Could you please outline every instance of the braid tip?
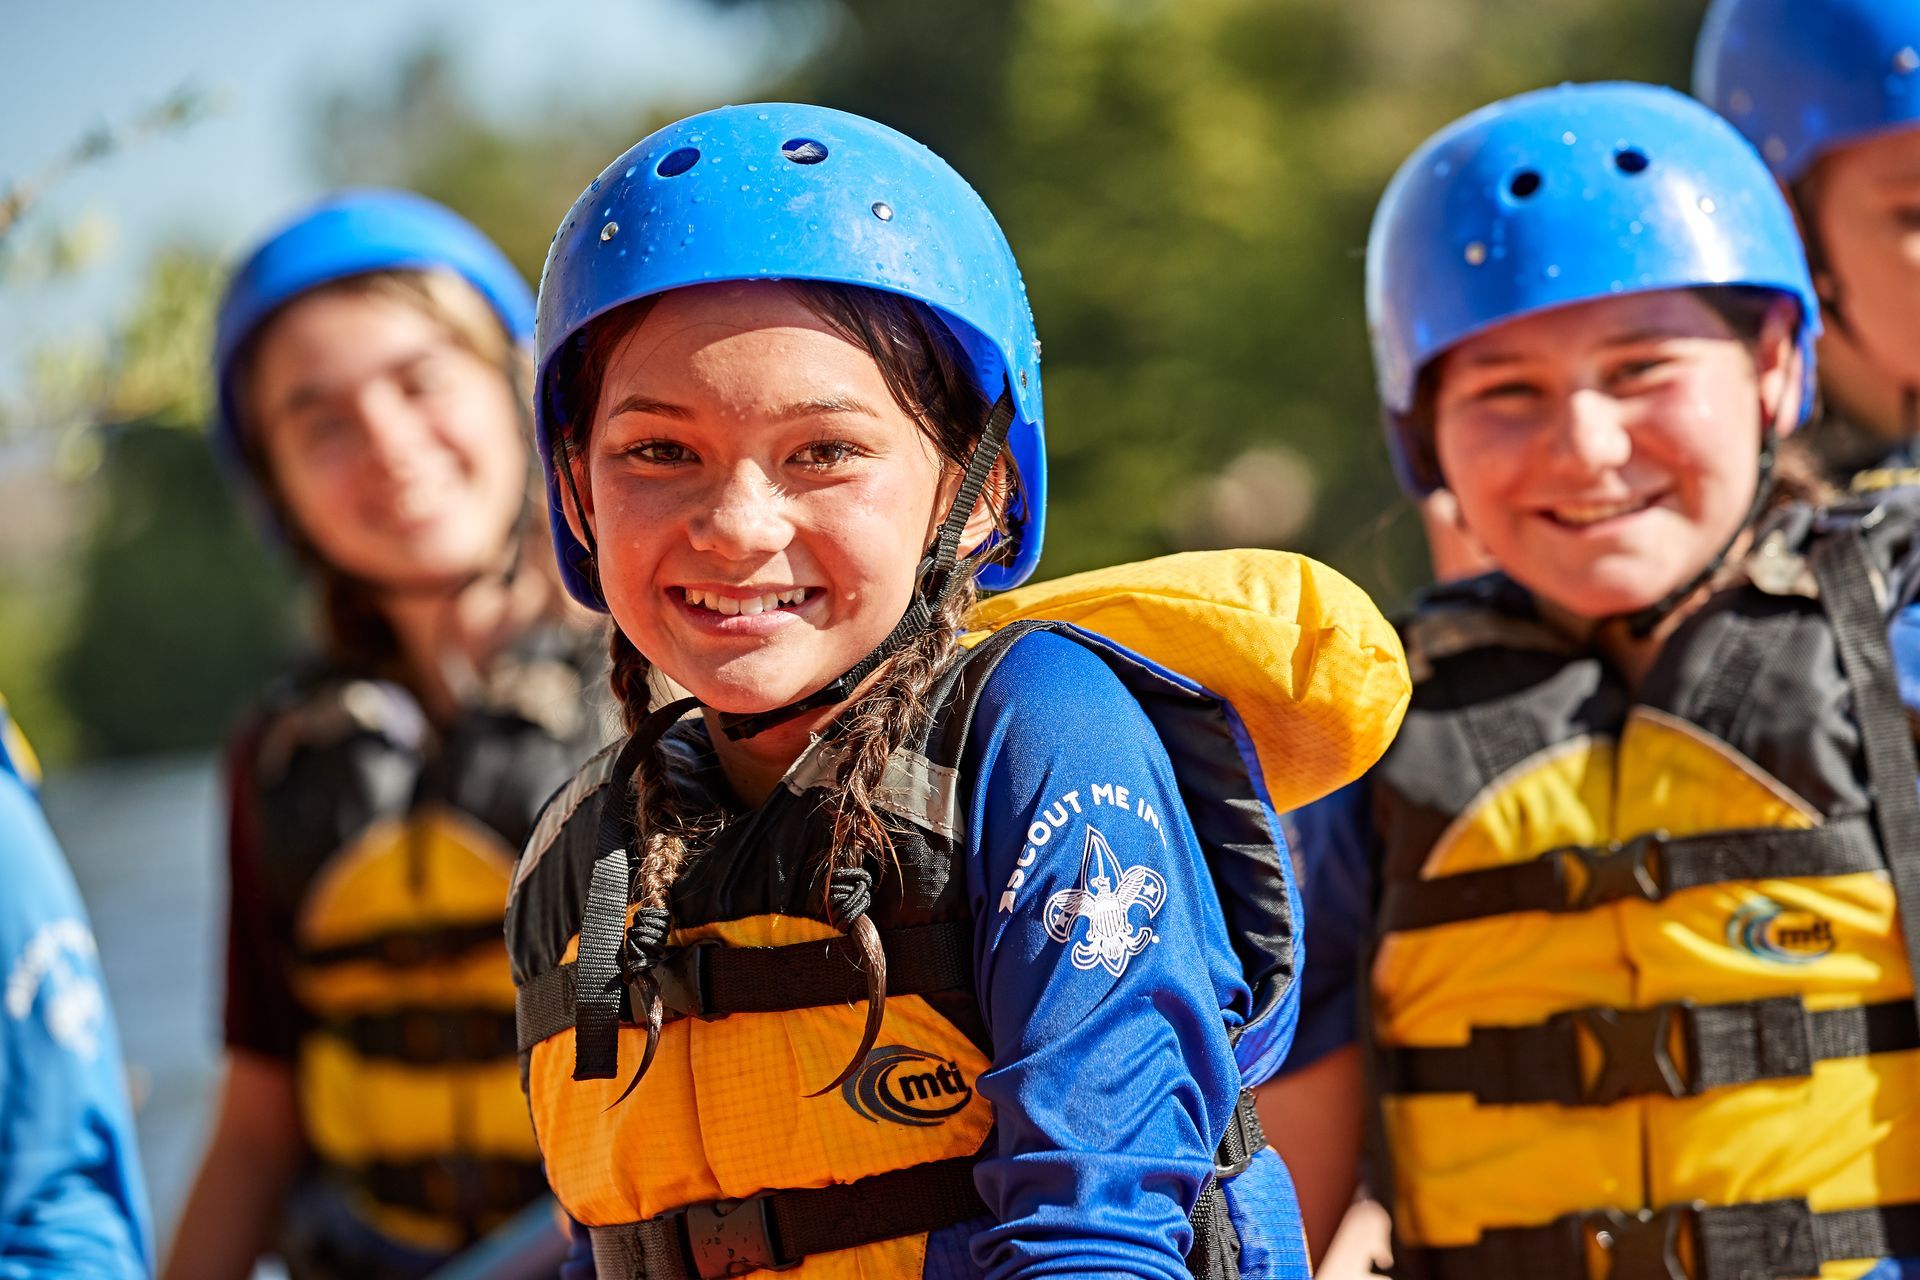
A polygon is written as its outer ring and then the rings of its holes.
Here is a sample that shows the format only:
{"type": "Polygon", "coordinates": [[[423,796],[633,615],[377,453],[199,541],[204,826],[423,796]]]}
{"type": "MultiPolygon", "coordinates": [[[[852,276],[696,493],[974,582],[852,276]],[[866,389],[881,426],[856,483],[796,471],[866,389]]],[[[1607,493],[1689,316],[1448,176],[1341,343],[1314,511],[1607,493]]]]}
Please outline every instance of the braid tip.
{"type": "Polygon", "coordinates": [[[633,1092],[647,1072],[656,1055],[663,1025],[663,1007],[657,980],[650,972],[635,979],[631,989],[637,1004],[644,1003],[644,1023],[647,1035],[642,1059],[623,1091],[603,1112],[611,1110],[625,1101],[633,1092]]]}
{"type": "Polygon", "coordinates": [[[852,921],[846,933],[860,948],[867,981],[867,1017],[861,1041],[852,1058],[837,1076],[826,1085],[806,1097],[819,1097],[841,1086],[860,1068],[876,1043],[884,1019],[886,1000],[886,957],[877,929],[870,918],[862,913],[852,921]]]}

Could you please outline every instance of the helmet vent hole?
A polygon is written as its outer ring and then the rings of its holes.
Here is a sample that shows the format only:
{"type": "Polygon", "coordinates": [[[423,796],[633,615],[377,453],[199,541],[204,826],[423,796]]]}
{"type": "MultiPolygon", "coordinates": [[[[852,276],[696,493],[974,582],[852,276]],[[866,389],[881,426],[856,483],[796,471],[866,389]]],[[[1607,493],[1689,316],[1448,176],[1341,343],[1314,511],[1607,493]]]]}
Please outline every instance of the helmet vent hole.
{"type": "Polygon", "coordinates": [[[1531,169],[1522,169],[1511,176],[1508,183],[1508,192],[1515,199],[1523,200],[1531,197],[1537,193],[1543,184],[1543,179],[1539,172],[1531,169]]]}
{"type": "Polygon", "coordinates": [[[828,149],[821,143],[812,139],[794,138],[782,143],[781,152],[786,159],[796,164],[807,165],[817,164],[828,157],[828,149]]]}
{"type": "Polygon", "coordinates": [[[675,177],[687,172],[700,160],[701,154],[697,148],[685,147],[674,150],[661,159],[656,167],[656,173],[662,177],[675,177]]]}
{"type": "Polygon", "coordinates": [[[1629,146],[1621,148],[1614,153],[1614,162],[1617,169],[1624,174],[1636,175],[1646,170],[1650,163],[1647,154],[1638,148],[1629,146]]]}

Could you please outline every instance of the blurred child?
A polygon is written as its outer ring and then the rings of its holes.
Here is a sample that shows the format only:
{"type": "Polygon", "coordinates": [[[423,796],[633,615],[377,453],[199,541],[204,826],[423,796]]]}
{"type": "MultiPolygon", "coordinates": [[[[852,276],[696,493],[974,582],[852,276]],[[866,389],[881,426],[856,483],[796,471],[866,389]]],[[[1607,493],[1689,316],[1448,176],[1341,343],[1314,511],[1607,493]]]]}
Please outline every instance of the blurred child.
{"type": "Polygon", "coordinates": [[[321,597],[322,653],[268,694],[229,751],[231,892],[226,1009],[227,1065],[213,1135],[166,1268],[178,1280],[248,1276],[258,1254],[277,1247],[296,1277],[421,1276],[546,1192],[515,1066],[513,991],[499,930],[513,855],[542,801],[606,736],[587,695],[598,679],[597,641],[525,537],[537,518],[524,428],[532,296],[494,245],[449,211],[411,194],[363,190],[328,199],[267,238],[236,272],[221,307],[217,339],[218,441],[276,534],[297,553],[321,597]]]}
{"type": "Polygon", "coordinates": [[[1295,1165],[1309,1211],[1336,1217],[1354,1187],[1363,1068],[1373,1104],[1374,1188],[1393,1213],[1396,1274],[1435,1277],[1778,1277],[1896,1275],[1920,1254],[1920,1037],[1904,920],[1920,919],[1920,799],[1886,631],[1916,589],[1915,508],[1809,506],[1819,488],[1782,459],[1781,442],[1805,419],[1819,307],[1786,203],[1757,154],[1725,123],[1691,100],[1647,85],[1569,85],[1496,103],[1441,130],[1401,166],[1377,211],[1368,253],[1368,306],[1388,434],[1405,484],[1417,496],[1444,482],[1501,573],[1428,593],[1402,627],[1417,688],[1401,735],[1366,780],[1297,815],[1311,898],[1311,956],[1300,1050],[1267,1115],[1347,1115],[1295,1165]]]}
{"type": "Polygon", "coordinates": [[[1804,436],[1839,485],[1863,491],[1920,482],[1920,216],[1920,6],[1909,0],[1715,0],[1705,17],[1696,52],[1695,92],[1735,124],[1762,154],[1795,205],[1826,322],[1818,350],[1825,411],[1804,436]]]}

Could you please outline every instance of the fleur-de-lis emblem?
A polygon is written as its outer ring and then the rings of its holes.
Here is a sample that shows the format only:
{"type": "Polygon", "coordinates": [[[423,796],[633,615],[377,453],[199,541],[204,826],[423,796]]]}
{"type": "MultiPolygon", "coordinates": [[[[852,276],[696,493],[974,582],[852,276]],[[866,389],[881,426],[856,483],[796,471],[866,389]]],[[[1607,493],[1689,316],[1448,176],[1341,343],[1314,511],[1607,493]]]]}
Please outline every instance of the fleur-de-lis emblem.
{"type": "Polygon", "coordinates": [[[1078,886],[1052,894],[1044,908],[1044,922],[1049,935],[1062,944],[1073,941],[1077,921],[1084,919],[1088,924],[1087,936],[1073,945],[1069,958],[1075,967],[1086,971],[1098,965],[1119,978],[1130,959],[1156,940],[1153,930],[1145,925],[1135,926],[1129,915],[1135,906],[1144,907],[1149,919],[1157,915],[1167,896],[1165,879],[1150,867],[1136,866],[1122,870],[1108,842],[1096,828],[1088,826],[1078,886]]]}

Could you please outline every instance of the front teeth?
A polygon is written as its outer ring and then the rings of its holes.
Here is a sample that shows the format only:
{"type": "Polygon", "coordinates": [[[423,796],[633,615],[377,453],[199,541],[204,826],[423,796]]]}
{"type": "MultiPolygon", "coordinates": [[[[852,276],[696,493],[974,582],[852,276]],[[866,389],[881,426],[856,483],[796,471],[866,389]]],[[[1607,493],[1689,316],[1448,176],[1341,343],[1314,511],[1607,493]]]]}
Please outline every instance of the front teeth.
{"type": "Polygon", "coordinates": [[[1597,503],[1564,505],[1554,508],[1553,513],[1558,522],[1575,526],[1589,525],[1637,511],[1647,504],[1639,499],[1625,502],[1602,504],[1597,503]]]}
{"type": "Polygon", "coordinates": [[[786,591],[741,599],[692,589],[685,589],[685,596],[690,604],[717,612],[725,616],[754,615],[803,602],[807,597],[809,589],[802,587],[786,591]]]}

